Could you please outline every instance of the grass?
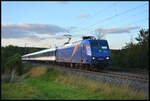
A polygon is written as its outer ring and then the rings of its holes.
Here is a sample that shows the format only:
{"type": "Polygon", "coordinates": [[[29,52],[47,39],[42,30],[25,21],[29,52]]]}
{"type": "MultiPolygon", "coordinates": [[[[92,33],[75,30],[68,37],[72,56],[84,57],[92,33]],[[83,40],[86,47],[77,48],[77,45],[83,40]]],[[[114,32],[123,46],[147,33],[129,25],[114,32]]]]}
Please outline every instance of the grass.
{"type": "Polygon", "coordinates": [[[39,92],[33,87],[29,84],[25,83],[8,83],[6,84],[2,84],[2,99],[9,99],[7,100],[12,99],[10,100],[17,99],[31,99],[29,98],[34,99],[41,93],[39,92]]]}
{"type": "Polygon", "coordinates": [[[2,99],[40,99],[44,100],[55,99],[91,99],[105,99],[105,97],[99,95],[92,92],[88,92],[87,90],[80,88],[76,87],[68,86],[55,82],[54,83],[55,78],[59,72],[53,71],[53,69],[50,73],[46,68],[33,68],[28,74],[24,81],[25,82],[15,83],[3,83],[2,86],[2,99]]]}
{"type": "Polygon", "coordinates": [[[92,80],[84,77],[80,75],[81,76],[72,75],[68,74],[70,75],[62,75],[58,76],[56,80],[55,81],[65,85],[71,85],[75,87],[79,87],[85,89],[86,89],[90,92],[93,92],[97,94],[105,96],[109,99],[113,99],[112,100],[116,99],[120,100],[121,98],[121,100],[128,99],[148,99],[148,94],[144,93],[146,92],[140,91],[135,91],[129,88],[128,85],[121,85],[111,84],[98,81],[100,82],[97,82],[92,80]]]}
{"type": "Polygon", "coordinates": [[[104,97],[102,97],[97,94],[92,93],[80,88],[70,86],[66,86],[58,83],[53,82],[49,82],[42,80],[42,81],[39,79],[31,78],[33,79],[27,79],[27,82],[30,82],[31,85],[35,87],[35,88],[39,90],[39,92],[42,92],[40,98],[41,99],[104,99],[104,97]]]}
{"type": "Polygon", "coordinates": [[[145,92],[139,91],[139,92],[131,90],[127,85],[122,85],[122,86],[111,84],[106,83],[102,82],[97,82],[90,79],[84,77],[80,75],[80,76],[73,75],[69,74],[65,74],[61,72],[50,69],[37,67],[38,68],[33,68],[27,73],[25,78],[24,78],[23,82],[13,83],[2,83],[2,99],[43,99],[47,100],[52,99],[67,99],[65,100],[72,99],[76,100],[81,99],[86,99],[112,100],[116,99],[119,100],[129,100],[144,99],[149,99],[147,94],[145,92]]]}

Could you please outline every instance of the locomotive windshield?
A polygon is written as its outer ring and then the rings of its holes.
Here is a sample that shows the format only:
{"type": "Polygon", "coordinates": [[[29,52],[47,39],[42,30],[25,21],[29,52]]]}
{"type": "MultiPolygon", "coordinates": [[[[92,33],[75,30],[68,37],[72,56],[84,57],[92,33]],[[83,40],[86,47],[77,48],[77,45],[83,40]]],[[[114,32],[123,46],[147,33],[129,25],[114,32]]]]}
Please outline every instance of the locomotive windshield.
{"type": "Polygon", "coordinates": [[[108,45],[107,42],[90,42],[91,46],[91,49],[108,49],[108,45]]]}

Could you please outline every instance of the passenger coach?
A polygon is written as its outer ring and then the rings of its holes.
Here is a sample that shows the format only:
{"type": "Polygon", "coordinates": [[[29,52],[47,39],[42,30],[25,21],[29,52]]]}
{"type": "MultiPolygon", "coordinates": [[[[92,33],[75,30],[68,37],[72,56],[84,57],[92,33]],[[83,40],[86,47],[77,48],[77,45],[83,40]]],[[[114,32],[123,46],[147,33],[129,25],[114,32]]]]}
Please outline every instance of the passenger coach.
{"type": "Polygon", "coordinates": [[[28,54],[22,56],[22,60],[25,61],[41,61],[54,62],[56,61],[56,48],[49,48],[51,49],[46,49],[41,51],[28,54]]]}

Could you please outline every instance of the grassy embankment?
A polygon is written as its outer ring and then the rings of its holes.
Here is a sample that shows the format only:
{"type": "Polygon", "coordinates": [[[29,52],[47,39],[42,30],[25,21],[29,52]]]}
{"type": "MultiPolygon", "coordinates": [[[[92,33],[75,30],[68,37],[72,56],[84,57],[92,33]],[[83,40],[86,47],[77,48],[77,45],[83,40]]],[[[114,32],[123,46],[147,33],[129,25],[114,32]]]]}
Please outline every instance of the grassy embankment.
{"type": "Polygon", "coordinates": [[[126,85],[122,86],[100,82],[96,82],[87,78],[85,78],[81,76],[77,76],[73,75],[65,74],[64,73],[52,70],[51,69],[49,70],[45,68],[32,68],[26,75],[22,82],[8,83],[2,83],[2,99],[101,99],[99,100],[104,99],[148,99],[148,97],[146,93],[141,91],[140,92],[134,91],[129,88],[126,85]]]}

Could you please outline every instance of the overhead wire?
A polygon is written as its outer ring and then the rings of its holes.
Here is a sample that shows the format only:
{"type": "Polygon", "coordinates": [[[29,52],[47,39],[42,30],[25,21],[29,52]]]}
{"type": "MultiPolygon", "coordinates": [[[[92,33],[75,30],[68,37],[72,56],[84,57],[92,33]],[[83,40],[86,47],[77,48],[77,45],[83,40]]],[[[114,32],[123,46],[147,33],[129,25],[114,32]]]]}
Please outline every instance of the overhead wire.
{"type": "MultiPolygon", "coordinates": [[[[143,4],[138,6],[137,6],[133,8],[128,9],[118,14],[117,13],[112,16],[106,18],[101,21],[101,25],[103,21],[104,22],[105,22],[110,20],[114,18],[115,17],[121,16],[128,13],[129,12],[144,6],[147,4],[143,4]]],[[[73,31],[76,32],[82,30],[87,29],[96,25],[100,23],[98,22],[99,23],[95,23],[87,27],[83,28],[79,30],[73,31]]],[[[76,25],[84,24],[83,23],[83,22],[80,23],[76,25]]],[[[99,12],[103,10],[102,8],[99,12]]],[[[92,15],[94,19],[95,16],[92,15]]],[[[98,11],[97,13],[99,14],[98,11]]],[[[109,8],[110,8],[110,7],[109,6],[109,8]]]]}
{"type": "MultiPolygon", "coordinates": [[[[98,13],[92,14],[91,18],[92,18],[96,17],[94,15],[98,16],[100,13],[101,11],[102,13],[100,14],[104,13],[102,11],[106,10],[107,7],[106,7],[102,9],[101,9],[98,11],[96,12],[98,13]]],[[[74,26],[78,26],[88,21],[83,21],[79,23],[74,26]]],[[[79,35],[76,36],[83,36],[79,34],[79,35]]],[[[111,5],[110,7],[113,6],[115,5],[111,5]]],[[[73,34],[72,36],[74,36],[73,34]]]]}
{"type": "MultiPolygon", "coordinates": [[[[129,21],[130,18],[134,16],[138,16],[136,12],[135,14],[131,13],[134,15],[128,16],[127,16],[116,21],[119,22],[121,21],[122,25],[123,24],[125,23],[122,23],[128,20],[124,20],[124,19],[128,18],[129,21]]],[[[147,10],[145,10],[143,11],[143,10],[137,13],[143,12],[147,10]]],[[[133,21],[131,24],[134,23],[133,21]]],[[[109,25],[108,23],[107,25],[109,25]]],[[[113,21],[114,23],[114,20],[113,21]]],[[[115,23],[116,23],[116,22],[115,21],[115,23]]],[[[130,24],[129,23],[129,25],[130,25],[130,24]]],[[[101,25],[101,27],[102,27],[102,26],[101,25]]]]}
{"type": "Polygon", "coordinates": [[[128,24],[130,25],[135,24],[142,21],[147,20],[148,20],[147,16],[146,18],[143,18],[139,20],[135,21],[131,23],[128,24]]]}
{"type": "MultiPolygon", "coordinates": [[[[115,17],[122,16],[122,15],[127,13],[136,9],[144,6],[145,5],[147,4],[143,4],[143,5],[138,6],[127,10],[118,14],[112,15],[114,16],[109,17],[102,21],[105,22],[114,18],[115,17]]],[[[97,23],[92,25],[91,26],[95,26],[96,25],[100,23],[97,23]]],[[[88,27],[87,28],[91,27],[90,26],[88,27]]]]}
{"type": "MultiPolygon", "coordinates": [[[[104,12],[101,11],[107,10],[107,8],[110,9],[111,6],[115,6],[114,5],[113,3],[109,8],[107,7],[106,7],[102,9],[101,8],[98,12],[97,10],[97,13],[91,15],[93,16],[89,17],[92,18],[92,19],[100,14],[104,13],[104,12]],[[101,13],[100,13],[100,12],[101,12],[101,13]]],[[[83,21],[77,24],[74,25],[77,26],[78,26],[88,21],[86,20],[87,21],[83,21]]]]}
{"type": "MultiPolygon", "coordinates": [[[[138,6],[137,6],[133,8],[131,8],[125,11],[118,14],[116,14],[107,18],[102,20],[101,23],[102,25],[102,22],[105,22],[114,18],[115,17],[122,16],[122,15],[134,10],[144,6],[147,4],[143,4],[138,6]]],[[[80,29],[80,30],[87,29],[92,26],[92,27],[100,23],[98,22],[99,23],[95,23],[87,27],[80,29]]],[[[79,31],[79,30],[75,30],[78,31],[79,31]]]]}

